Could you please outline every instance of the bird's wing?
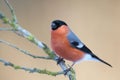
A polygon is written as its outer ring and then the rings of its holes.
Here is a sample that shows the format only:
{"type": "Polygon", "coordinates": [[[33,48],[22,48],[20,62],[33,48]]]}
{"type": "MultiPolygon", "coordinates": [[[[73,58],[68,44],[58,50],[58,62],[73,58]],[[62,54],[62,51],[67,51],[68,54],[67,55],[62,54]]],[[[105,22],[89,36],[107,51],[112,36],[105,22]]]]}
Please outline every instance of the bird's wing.
{"type": "Polygon", "coordinates": [[[86,53],[91,55],[91,57],[102,62],[111,67],[112,67],[110,64],[101,59],[97,56],[94,54],[93,53],[88,47],[87,49],[87,46],[82,43],[78,37],[77,39],[77,36],[71,31],[70,31],[67,36],[68,39],[71,46],[79,50],[81,50],[86,53]]]}
{"type": "Polygon", "coordinates": [[[92,53],[92,52],[88,47],[87,49],[86,44],[85,46],[83,42],[82,44],[82,41],[71,31],[70,31],[67,36],[68,39],[71,46],[77,49],[81,50],[86,53],[92,53]]]}

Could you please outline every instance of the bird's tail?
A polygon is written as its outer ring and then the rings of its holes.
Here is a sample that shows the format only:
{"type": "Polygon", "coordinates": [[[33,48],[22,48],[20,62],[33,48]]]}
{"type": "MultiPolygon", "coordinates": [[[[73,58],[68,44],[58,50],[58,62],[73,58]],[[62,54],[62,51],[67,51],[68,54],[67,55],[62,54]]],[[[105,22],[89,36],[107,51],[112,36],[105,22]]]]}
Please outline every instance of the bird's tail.
{"type": "Polygon", "coordinates": [[[103,60],[96,56],[97,55],[92,54],[92,57],[105,64],[111,67],[112,67],[112,65],[103,60]]]}

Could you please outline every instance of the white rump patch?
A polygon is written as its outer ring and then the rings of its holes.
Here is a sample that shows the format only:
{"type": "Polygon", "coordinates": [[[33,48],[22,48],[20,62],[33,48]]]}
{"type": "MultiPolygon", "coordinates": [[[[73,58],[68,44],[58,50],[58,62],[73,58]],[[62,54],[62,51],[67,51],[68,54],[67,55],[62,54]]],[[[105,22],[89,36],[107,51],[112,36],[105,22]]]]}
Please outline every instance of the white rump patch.
{"type": "Polygon", "coordinates": [[[84,57],[81,59],[75,62],[78,63],[79,63],[83,61],[100,61],[98,59],[94,58],[89,54],[85,53],[84,57]]]}

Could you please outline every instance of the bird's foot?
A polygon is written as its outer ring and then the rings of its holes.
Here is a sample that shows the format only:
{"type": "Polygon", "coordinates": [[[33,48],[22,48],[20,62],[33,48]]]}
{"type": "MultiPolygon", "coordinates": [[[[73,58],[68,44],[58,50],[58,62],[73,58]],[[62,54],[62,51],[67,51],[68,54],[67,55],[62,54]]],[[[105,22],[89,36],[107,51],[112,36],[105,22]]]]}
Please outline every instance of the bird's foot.
{"type": "Polygon", "coordinates": [[[68,72],[71,71],[71,66],[69,69],[68,67],[65,71],[64,69],[64,75],[67,75],[68,72]]]}
{"type": "Polygon", "coordinates": [[[59,57],[57,60],[57,64],[62,63],[60,62],[65,62],[63,58],[59,57]]]}
{"type": "Polygon", "coordinates": [[[65,70],[64,71],[64,75],[68,75],[66,74],[70,71],[75,71],[71,68],[74,66],[75,62],[72,62],[74,63],[70,66],[68,66],[70,67],[65,70]]]}

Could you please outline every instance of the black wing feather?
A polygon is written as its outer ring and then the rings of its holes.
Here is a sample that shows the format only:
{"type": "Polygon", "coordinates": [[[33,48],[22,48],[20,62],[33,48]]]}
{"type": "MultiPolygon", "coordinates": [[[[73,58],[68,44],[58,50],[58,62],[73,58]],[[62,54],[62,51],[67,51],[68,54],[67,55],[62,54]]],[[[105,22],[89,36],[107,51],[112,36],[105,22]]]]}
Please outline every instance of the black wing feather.
{"type": "Polygon", "coordinates": [[[77,49],[81,50],[86,53],[92,53],[92,51],[88,48],[87,48],[85,44],[84,46],[80,48],[78,47],[79,43],[80,42],[72,41],[71,43],[73,47],[77,48],[77,49]]]}

